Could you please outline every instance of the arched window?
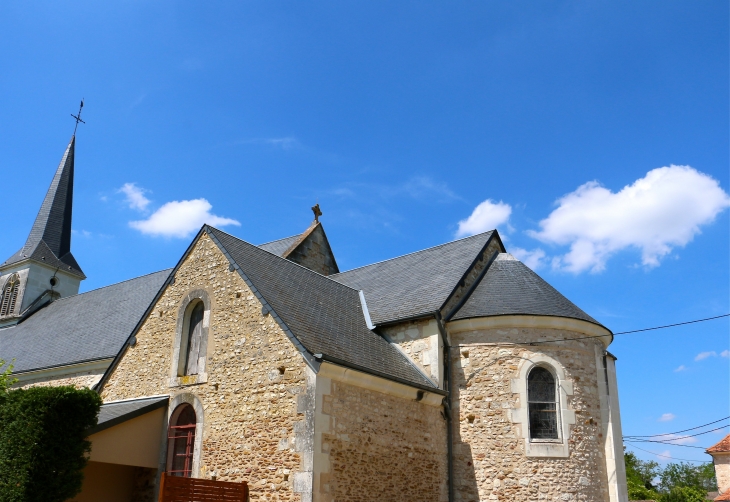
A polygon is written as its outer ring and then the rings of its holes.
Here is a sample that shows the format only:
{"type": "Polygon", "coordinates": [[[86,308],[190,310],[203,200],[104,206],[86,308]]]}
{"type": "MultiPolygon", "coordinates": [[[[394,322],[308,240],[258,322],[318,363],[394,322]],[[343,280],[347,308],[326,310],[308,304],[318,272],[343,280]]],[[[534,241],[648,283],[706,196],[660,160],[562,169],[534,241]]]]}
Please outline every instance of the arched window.
{"type": "Polygon", "coordinates": [[[199,370],[198,365],[201,350],[203,331],[203,321],[205,308],[203,302],[201,301],[195,303],[190,311],[189,315],[186,345],[185,358],[184,375],[197,375],[199,370]]]}
{"type": "Polygon", "coordinates": [[[191,477],[192,473],[196,426],[196,417],[194,409],[190,404],[182,404],[176,408],[171,417],[168,433],[168,445],[167,474],[182,477],[191,477]]]}
{"type": "Polygon", "coordinates": [[[549,370],[538,365],[530,371],[527,381],[529,424],[530,439],[559,439],[558,430],[558,405],[555,378],[549,370]]]}
{"type": "Polygon", "coordinates": [[[14,314],[19,288],[19,278],[17,274],[13,274],[8,280],[3,290],[2,298],[0,302],[0,317],[5,317],[14,314]]]}

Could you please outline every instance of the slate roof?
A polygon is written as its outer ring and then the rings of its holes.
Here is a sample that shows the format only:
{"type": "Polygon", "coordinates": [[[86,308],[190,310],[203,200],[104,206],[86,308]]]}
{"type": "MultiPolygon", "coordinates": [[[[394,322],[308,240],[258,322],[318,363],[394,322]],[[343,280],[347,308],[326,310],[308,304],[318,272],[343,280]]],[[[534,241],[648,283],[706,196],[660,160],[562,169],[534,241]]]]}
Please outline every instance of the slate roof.
{"type": "Polygon", "coordinates": [[[270,252],[278,256],[283,257],[284,253],[301,237],[301,234],[292,236],[267,243],[259,245],[258,247],[265,250],[270,252]]]}
{"type": "Polygon", "coordinates": [[[97,419],[97,425],[86,432],[87,436],[119,424],[123,422],[142,415],[166,405],[169,400],[169,396],[156,396],[147,398],[133,399],[102,404],[97,419]]]}
{"type": "Polygon", "coordinates": [[[477,317],[508,315],[539,315],[572,318],[583,320],[599,325],[601,324],[584,312],[521,262],[508,253],[501,253],[493,262],[480,282],[465,303],[450,320],[456,320],[477,317]]]}
{"type": "Polygon", "coordinates": [[[367,328],[361,305],[358,291],[214,228],[208,227],[210,233],[221,245],[308,352],[312,354],[321,354],[370,371],[432,388],[434,384],[428,379],[396,348],[380,336],[367,328]]]}
{"type": "Polygon", "coordinates": [[[707,453],[723,453],[730,452],[730,433],[720,441],[711,447],[706,450],[707,453]]]}
{"type": "Polygon", "coordinates": [[[371,318],[376,325],[407,318],[432,313],[442,306],[459,281],[491,237],[492,231],[480,234],[345,272],[328,276],[329,278],[358,290],[364,291],[371,318]]]}
{"type": "Polygon", "coordinates": [[[170,270],[165,270],[81,294],[57,300],[36,312],[21,323],[0,330],[0,357],[8,362],[15,358],[14,369],[16,373],[114,357],[118,352],[169,275],[170,270]]]}
{"type": "Polygon", "coordinates": [[[66,271],[78,276],[86,278],[71,252],[71,231],[74,169],[75,135],[73,136],[66,149],[36,218],[25,245],[1,265],[9,265],[27,259],[31,259],[45,263],[53,267],[59,267],[66,271]]]}

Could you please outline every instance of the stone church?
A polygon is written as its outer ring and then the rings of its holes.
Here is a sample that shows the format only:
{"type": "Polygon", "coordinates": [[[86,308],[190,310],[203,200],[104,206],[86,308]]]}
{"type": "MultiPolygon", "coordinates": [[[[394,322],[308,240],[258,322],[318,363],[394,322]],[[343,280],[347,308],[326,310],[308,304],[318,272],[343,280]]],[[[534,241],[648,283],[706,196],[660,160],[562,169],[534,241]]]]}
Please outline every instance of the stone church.
{"type": "Polygon", "coordinates": [[[340,271],[315,206],[315,219],[303,233],[258,246],[205,224],[171,268],[78,295],[85,274],[71,252],[75,137],[70,140],[24,245],[0,266],[0,358],[13,362],[18,385],[71,385],[93,387],[104,400],[97,427],[89,431],[92,449],[80,501],[155,501],[161,475],[248,483],[251,501],[368,501],[627,501],[615,359],[607,350],[613,334],[507,252],[496,230],[347,271],[340,271]]]}

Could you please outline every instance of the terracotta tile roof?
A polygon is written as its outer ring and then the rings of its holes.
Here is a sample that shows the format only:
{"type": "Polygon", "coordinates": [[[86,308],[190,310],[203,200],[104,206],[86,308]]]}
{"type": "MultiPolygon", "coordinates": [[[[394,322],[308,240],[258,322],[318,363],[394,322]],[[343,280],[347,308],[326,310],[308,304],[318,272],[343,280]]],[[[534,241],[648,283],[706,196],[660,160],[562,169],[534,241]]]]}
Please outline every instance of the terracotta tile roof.
{"type": "MultiPolygon", "coordinates": [[[[706,450],[707,453],[713,453],[730,452],[730,434],[726,435],[721,441],[706,450]]],[[[730,500],[730,499],[721,499],[724,500],[730,500]]]]}
{"type": "Polygon", "coordinates": [[[725,493],[721,494],[715,498],[714,497],[714,501],[730,501],[730,490],[726,490],[725,493]]]}

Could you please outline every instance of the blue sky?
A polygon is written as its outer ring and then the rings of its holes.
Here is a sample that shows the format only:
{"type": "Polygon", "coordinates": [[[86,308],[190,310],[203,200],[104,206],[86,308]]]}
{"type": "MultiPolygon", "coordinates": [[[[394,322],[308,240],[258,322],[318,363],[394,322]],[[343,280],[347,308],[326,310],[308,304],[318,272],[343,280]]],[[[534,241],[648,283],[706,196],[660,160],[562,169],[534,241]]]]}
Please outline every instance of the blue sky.
{"type": "MultiPolygon", "coordinates": [[[[9,256],[22,245],[71,132],[80,97],[87,99],[77,141],[73,252],[89,278],[82,284],[83,291],[172,266],[189,243],[192,229],[180,221],[209,221],[250,242],[261,243],[301,232],[311,222],[310,206],[319,201],[329,239],[343,270],[435,245],[496,225],[511,250],[578,305],[616,332],[718,315],[729,312],[728,2],[399,2],[116,2],[8,2],[0,4],[0,167],[6,216],[0,253],[9,256]]],[[[656,434],[693,427],[730,414],[728,318],[690,326],[617,337],[610,350],[617,355],[624,434],[656,434]]],[[[702,449],[660,446],[645,449],[677,458],[703,459],[702,449]]],[[[699,436],[693,446],[710,446],[722,436],[715,433],[699,436]]]]}

